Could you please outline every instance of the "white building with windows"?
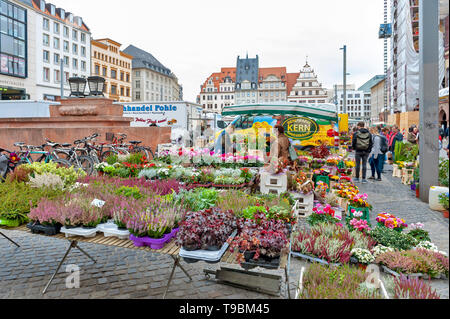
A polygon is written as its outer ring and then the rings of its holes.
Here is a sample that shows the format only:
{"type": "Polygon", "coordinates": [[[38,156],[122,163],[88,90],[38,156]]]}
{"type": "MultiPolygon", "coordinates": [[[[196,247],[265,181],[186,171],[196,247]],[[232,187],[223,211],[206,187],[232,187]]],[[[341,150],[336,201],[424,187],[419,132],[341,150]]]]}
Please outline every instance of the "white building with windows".
{"type": "Polygon", "coordinates": [[[259,73],[258,103],[283,102],[287,102],[287,76],[286,67],[278,67],[274,68],[259,68],[259,73]]]}
{"type": "Polygon", "coordinates": [[[298,103],[319,104],[323,103],[327,103],[329,99],[327,92],[327,90],[323,88],[321,83],[318,82],[318,78],[314,71],[308,63],[307,63],[300,72],[297,82],[289,93],[288,99],[287,97],[288,102],[298,103]]]}
{"type": "Polygon", "coordinates": [[[79,77],[88,78],[91,74],[91,34],[89,29],[84,22],[82,18],[55,6],[42,0],[33,0],[32,2],[36,16],[36,26],[34,30],[29,30],[29,32],[35,32],[36,44],[35,52],[36,56],[36,61],[35,70],[31,70],[36,73],[36,95],[38,99],[54,100],[61,95],[60,85],[61,77],[61,59],[63,59],[64,96],[70,96],[70,88],[68,82],[69,77],[79,77]]]}
{"type": "Polygon", "coordinates": [[[224,107],[234,105],[235,103],[235,88],[236,68],[222,68],[220,73],[213,73],[205,82],[201,87],[201,91],[199,97],[199,104],[201,104],[204,110],[220,114],[224,107]]]}
{"type": "MultiPolygon", "coordinates": [[[[349,116],[349,119],[360,121],[363,121],[369,123],[371,119],[371,93],[363,90],[355,90],[355,85],[350,85],[352,86],[348,87],[346,92],[347,96],[347,112],[349,116]]],[[[344,93],[341,85],[338,89],[338,105],[339,113],[342,114],[343,112],[344,93]]]]}

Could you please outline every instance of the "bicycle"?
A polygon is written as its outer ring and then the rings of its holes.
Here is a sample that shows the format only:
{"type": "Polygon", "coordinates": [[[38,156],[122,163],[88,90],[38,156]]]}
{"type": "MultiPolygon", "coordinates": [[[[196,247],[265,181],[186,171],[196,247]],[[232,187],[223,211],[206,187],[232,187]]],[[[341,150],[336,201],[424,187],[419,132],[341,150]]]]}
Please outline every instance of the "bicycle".
{"type": "Polygon", "coordinates": [[[42,162],[49,163],[50,161],[67,168],[71,168],[71,164],[66,160],[59,158],[53,148],[60,146],[60,144],[54,143],[46,143],[41,146],[25,145],[25,143],[20,142],[13,145],[21,149],[17,153],[20,159],[19,161],[19,165],[26,164],[31,164],[35,162],[42,162]],[[49,152],[45,151],[45,147],[49,147],[48,146],[52,147],[53,151],[49,152]],[[33,159],[32,155],[40,155],[37,160],[33,159]]]}
{"type": "Polygon", "coordinates": [[[16,153],[7,150],[2,148],[0,148],[0,181],[4,181],[9,173],[12,173],[19,164],[19,159],[16,153]]]}
{"type": "MultiPolygon", "coordinates": [[[[58,148],[54,150],[58,156],[65,156],[64,160],[69,162],[73,166],[81,169],[90,176],[94,170],[94,163],[93,159],[89,156],[85,155],[78,155],[78,152],[85,153],[86,149],[75,146],[71,147],[71,144],[61,144],[65,147],[69,147],[71,148],[58,148]]],[[[78,145],[83,143],[82,139],[74,142],[75,145],[78,145]]],[[[57,144],[48,140],[46,141],[50,143],[57,144]]]]}
{"type": "Polygon", "coordinates": [[[127,137],[127,135],[119,132],[120,138],[115,138],[113,142],[114,143],[120,145],[121,148],[127,148],[127,150],[130,154],[143,153],[147,159],[148,160],[150,160],[154,158],[154,154],[151,148],[150,147],[138,146],[143,143],[141,142],[143,141],[130,141],[129,144],[124,143],[124,141],[127,137]],[[151,154],[151,159],[150,157],[151,154]]]}
{"type": "Polygon", "coordinates": [[[122,133],[117,134],[121,137],[119,138],[115,137],[113,140],[112,144],[101,143],[102,147],[102,149],[104,148],[108,148],[110,149],[102,153],[101,154],[101,159],[103,160],[110,156],[116,155],[115,156],[121,155],[126,156],[130,155],[130,154],[127,148],[122,146],[124,139],[126,139],[127,135],[122,133]]]}

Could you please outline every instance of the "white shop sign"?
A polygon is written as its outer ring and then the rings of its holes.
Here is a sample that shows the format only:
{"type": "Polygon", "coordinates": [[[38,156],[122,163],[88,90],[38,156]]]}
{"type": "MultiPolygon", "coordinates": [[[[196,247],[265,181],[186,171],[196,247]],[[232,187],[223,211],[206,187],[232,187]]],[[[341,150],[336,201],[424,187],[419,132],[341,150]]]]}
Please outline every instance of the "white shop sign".
{"type": "Polygon", "coordinates": [[[158,104],[148,104],[130,103],[123,105],[123,116],[134,118],[134,121],[130,123],[132,127],[148,127],[156,125],[157,127],[187,128],[187,109],[186,104],[182,103],[158,104]]]}

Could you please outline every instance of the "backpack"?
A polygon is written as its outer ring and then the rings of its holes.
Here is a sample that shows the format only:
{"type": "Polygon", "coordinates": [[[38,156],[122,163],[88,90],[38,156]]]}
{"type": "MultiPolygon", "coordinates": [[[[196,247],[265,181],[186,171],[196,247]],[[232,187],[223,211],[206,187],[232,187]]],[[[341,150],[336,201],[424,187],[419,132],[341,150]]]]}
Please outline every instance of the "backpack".
{"type": "Polygon", "coordinates": [[[359,132],[358,131],[356,138],[356,150],[359,151],[368,151],[370,146],[370,142],[372,137],[370,133],[368,132],[363,133],[359,132]]]}
{"type": "Polygon", "coordinates": [[[380,136],[382,141],[381,142],[380,151],[384,154],[386,154],[387,153],[389,149],[388,145],[387,138],[383,136],[380,136]]]}

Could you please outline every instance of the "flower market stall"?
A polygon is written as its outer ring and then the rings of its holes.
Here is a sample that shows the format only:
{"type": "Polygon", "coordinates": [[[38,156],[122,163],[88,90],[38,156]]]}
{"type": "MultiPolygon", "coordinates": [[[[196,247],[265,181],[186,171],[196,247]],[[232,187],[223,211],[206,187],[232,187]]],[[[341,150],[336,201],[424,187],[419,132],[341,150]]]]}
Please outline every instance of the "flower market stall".
{"type": "MultiPolygon", "coordinates": [[[[260,269],[283,269],[289,294],[289,271],[291,258],[299,258],[328,267],[351,267],[362,270],[374,262],[394,276],[441,278],[448,275],[448,257],[438,251],[421,224],[411,225],[391,212],[378,212],[376,225],[371,225],[372,208],[369,197],[354,185],[351,177],[356,163],[349,159],[345,148],[330,148],[320,145],[308,152],[299,150],[297,159],[293,162],[268,163],[260,156],[241,153],[219,155],[209,150],[181,148],[175,151],[166,151],[150,162],[141,154],[122,156],[112,155],[96,166],[96,176],[86,176],[83,171],[61,167],[52,163],[37,163],[19,166],[0,186],[0,217],[3,226],[69,241],[69,247],[44,290],[44,294],[71,250],[78,249],[91,260],[96,261],[78,245],[88,243],[134,249],[171,256],[173,264],[164,295],[169,289],[175,271],[178,266],[190,280],[192,278],[180,262],[190,263],[239,264],[243,271],[223,267],[215,272],[204,270],[208,278],[213,275],[222,282],[276,295],[281,277],[265,275],[260,269]]],[[[306,278],[312,284],[312,272],[306,271],[306,278]]],[[[360,277],[365,275],[352,269],[352,276],[360,277]]],[[[361,298],[372,294],[360,294],[361,298]]]]}

